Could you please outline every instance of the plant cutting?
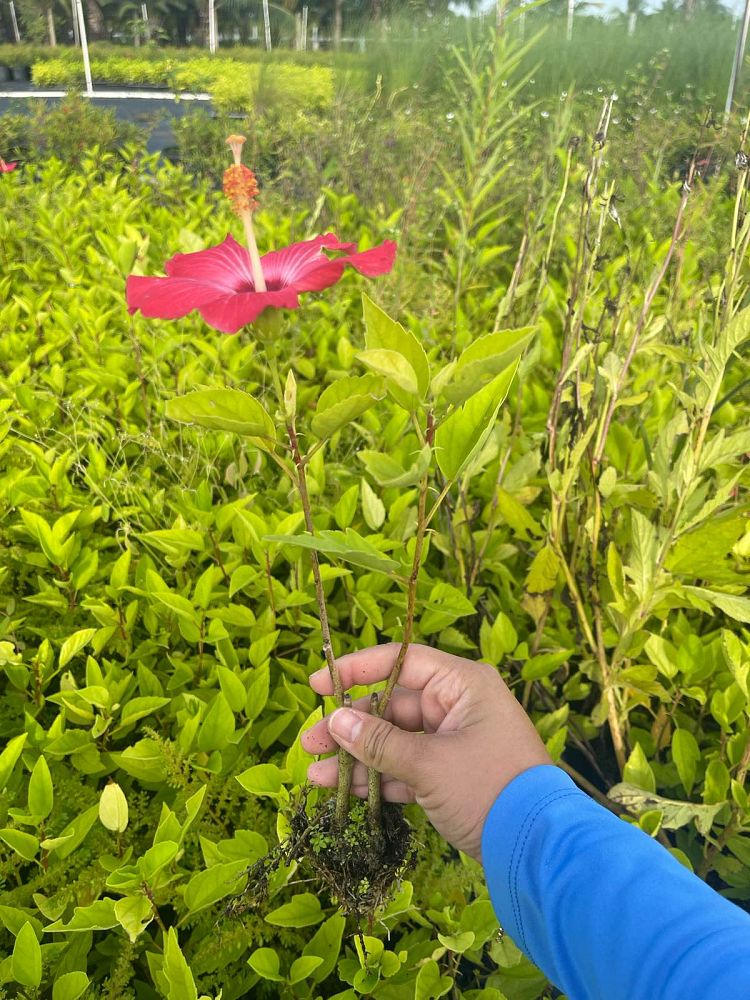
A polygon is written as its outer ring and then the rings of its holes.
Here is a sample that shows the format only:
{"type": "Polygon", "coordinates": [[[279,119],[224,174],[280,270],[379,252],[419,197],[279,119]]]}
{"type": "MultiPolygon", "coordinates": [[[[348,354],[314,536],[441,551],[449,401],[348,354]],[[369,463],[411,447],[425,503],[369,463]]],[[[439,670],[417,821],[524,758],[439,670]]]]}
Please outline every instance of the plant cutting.
{"type": "MultiPolygon", "coordinates": [[[[338,707],[351,703],[337,670],[319,554],[398,579],[405,592],[406,605],[401,644],[384,691],[371,695],[371,711],[381,715],[387,710],[414,632],[419,606],[420,571],[428,541],[429,528],[447,494],[483,449],[514,377],[519,357],[531,339],[531,330],[501,331],[479,338],[456,359],[432,365],[419,339],[364,296],[365,349],[357,355],[367,373],[338,378],[320,392],[311,420],[298,407],[298,384],[288,358],[281,358],[283,310],[299,308],[299,294],[328,288],[340,279],[347,265],[370,278],[391,271],[397,247],[390,240],[364,252],[330,234],[260,255],[252,221],[259,191],[255,175],[241,161],[244,136],[227,138],[235,161],[225,172],[223,188],[244,228],[245,247],[229,235],[220,245],[168,260],[165,277],[130,276],[127,287],[128,308],[150,317],[176,319],[196,309],[208,324],[228,334],[250,326],[263,346],[275,396],[272,409],[251,394],[228,388],[201,388],[167,402],[167,414],[175,420],[244,435],[273,461],[292,482],[303,510],[305,533],[267,536],[266,542],[306,549],[310,556],[324,655],[338,707]],[[378,484],[417,490],[413,533],[400,559],[384,553],[372,541],[354,531],[317,530],[307,474],[312,458],[386,396],[403,411],[415,437],[415,448],[410,465],[404,469],[384,455],[370,456],[378,484]]],[[[290,838],[273,856],[254,865],[249,889],[262,896],[270,874],[279,865],[304,857],[329,887],[347,913],[370,914],[381,904],[411,852],[408,828],[398,807],[382,803],[381,776],[374,770],[369,773],[367,809],[351,808],[352,757],[339,750],[339,777],[336,798],[308,818],[303,807],[292,817],[290,838]]]]}

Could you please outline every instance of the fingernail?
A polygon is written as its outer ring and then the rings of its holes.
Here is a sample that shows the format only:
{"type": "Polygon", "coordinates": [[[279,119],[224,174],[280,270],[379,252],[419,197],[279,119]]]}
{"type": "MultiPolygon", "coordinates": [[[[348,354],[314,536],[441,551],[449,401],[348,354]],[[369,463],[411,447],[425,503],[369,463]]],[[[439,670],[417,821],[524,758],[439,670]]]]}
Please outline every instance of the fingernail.
{"type": "Polygon", "coordinates": [[[331,716],[328,723],[329,732],[339,741],[350,743],[355,742],[362,728],[362,720],[359,713],[351,709],[343,708],[335,711],[331,716]]]}
{"type": "Polygon", "coordinates": [[[325,676],[328,672],[327,668],[324,667],[314,672],[310,675],[309,680],[311,682],[315,679],[321,678],[325,676]]]}

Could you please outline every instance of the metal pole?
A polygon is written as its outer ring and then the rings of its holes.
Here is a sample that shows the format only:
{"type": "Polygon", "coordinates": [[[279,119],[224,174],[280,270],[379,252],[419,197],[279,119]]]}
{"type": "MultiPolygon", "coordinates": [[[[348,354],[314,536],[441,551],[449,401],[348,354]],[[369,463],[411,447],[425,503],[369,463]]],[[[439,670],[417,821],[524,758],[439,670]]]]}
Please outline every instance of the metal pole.
{"type": "Polygon", "coordinates": [[[743,62],[749,27],[750,27],[750,0],[746,0],[744,14],[741,29],[737,40],[737,44],[727,96],[725,108],[725,116],[730,114],[741,69],[743,62]]]}
{"type": "Polygon", "coordinates": [[[87,94],[90,97],[93,93],[93,88],[88,47],[85,21],[82,7],[81,0],[75,0],[76,4],[76,10],[80,36],[80,41],[82,50],[87,94]]]}
{"type": "Polygon", "coordinates": [[[150,41],[151,36],[150,33],[150,29],[148,13],[147,7],[146,3],[142,3],[141,6],[142,19],[144,24],[144,31],[147,44],[150,41]]]}
{"type": "Polygon", "coordinates": [[[271,51],[272,46],[271,39],[270,18],[268,0],[263,0],[263,16],[264,20],[265,46],[267,51],[271,51]]]}
{"type": "Polygon", "coordinates": [[[72,14],[73,23],[74,41],[75,46],[80,46],[80,36],[78,23],[76,4],[76,0],[71,0],[72,14]]]}
{"type": "Polygon", "coordinates": [[[14,5],[13,0],[10,0],[9,5],[13,29],[16,44],[21,42],[17,19],[14,5]]]}
{"type": "Polygon", "coordinates": [[[566,40],[569,42],[572,41],[574,9],[575,0],[568,0],[566,40]]]}
{"type": "Polygon", "coordinates": [[[309,9],[307,5],[304,5],[302,11],[302,37],[301,42],[303,51],[307,49],[307,43],[308,21],[309,9]]]}

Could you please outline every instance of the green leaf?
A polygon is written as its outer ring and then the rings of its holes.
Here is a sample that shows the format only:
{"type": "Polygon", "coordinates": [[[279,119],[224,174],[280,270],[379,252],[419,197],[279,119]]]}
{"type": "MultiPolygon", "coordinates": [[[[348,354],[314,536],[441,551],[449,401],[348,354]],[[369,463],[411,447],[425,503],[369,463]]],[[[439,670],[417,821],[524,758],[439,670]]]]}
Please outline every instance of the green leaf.
{"type": "Polygon", "coordinates": [[[351,526],[356,511],[359,495],[359,486],[356,484],[343,493],[333,509],[333,516],[338,527],[343,530],[351,526]]]}
{"type": "Polygon", "coordinates": [[[529,534],[539,536],[543,534],[543,529],[522,504],[502,488],[498,487],[496,492],[497,502],[497,509],[502,517],[510,527],[514,534],[524,540],[528,540],[529,534]]]}
{"type": "Polygon", "coordinates": [[[32,835],[16,829],[8,828],[0,829],[0,839],[21,857],[28,861],[33,861],[38,853],[40,845],[38,838],[32,835]]]}
{"type": "Polygon", "coordinates": [[[24,986],[35,988],[40,985],[42,974],[42,960],[41,949],[35,932],[31,923],[27,921],[17,935],[13,949],[11,967],[13,979],[24,986]]]}
{"type": "Polygon", "coordinates": [[[575,650],[569,648],[560,650],[536,654],[526,661],[521,672],[522,679],[529,681],[538,680],[549,676],[570,659],[575,650]]]}
{"type": "Polygon", "coordinates": [[[482,622],[480,633],[480,650],[483,659],[495,666],[499,665],[507,654],[511,653],[517,646],[517,633],[509,618],[501,611],[492,624],[485,618],[482,622]]]}
{"type": "Polygon", "coordinates": [[[446,479],[454,481],[481,450],[494,425],[499,410],[508,393],[517,368],[517,362],[505,370],[449,416],[439,425],[435,437],[435,450],[438,466],[446,479]]]}
{"type": "Polygon", "coordinates": [[[694,586],[684,586],[684,592],[717,607],[730,617],[743,623],[750,624],[750,598],[694,586]]]}
{"type": "Polygon", "coordinates": [[[254,765],[235,778],[244,789],[254,795],[277,799],[283,796],[282,772],[275,764],[269,763],[254,765]]]}
{"type": "Polygon", "coordinates": [[[467,931],[452,935],[445,935],[438,933],[438,939],[444,947],[451,951],[458,953],[462,953],[468,950],[474,945],[475,937],[474,932],[467,931]]]}
{"type": "Polygon", "coordinates": [[[60,845],[49,849],[62,859],[66,858],[76,850],[84,840],[96,821],[98,814],[98,805],[93,805],[87,810],[75,817],[61,832],[57,839],[60,845]]]}
{"type": "Polygon", "coordinates": [[[631,509],[632,543],[630,561],[625,567],[625,571],[631,578],[636,595],[642,600],[646,597],[649,589],[653,582],[658,552],[658,547],[655,526],[636,509],[631,509]]]}
{"type": "Polygon", "coordinates": [[[420,620],[420,629],[426,635],[442,630],[450,625],[459,618],[475,614],[476,608],[473,602],[469,600],[461,590],[446,582],[439,582],[432,587],[428,601],[424,602],[422,614],[420,620]]]}
{"type": "Polygon", "coordinates": [[[727,800],[730,784],[730,774],[724,762],[714,757],[707,766],[704,784],[703,800],[707,804],[722,806],[727,800]]]}
{"type": "Polygon", "coordinates": [[[199,871],[191,877],[185,888],[183,899],[189,913],[194,913],[224,898],[231,893],[236,893],[240,887],[238,878],[247,870],[248,864],[247,859],[242,859],[217,864],[203,871],[199,871]]]}
{"type": "Polygon", "coordinates": [[[291,901],[279,907],[266,915],[266,921],[271,924],[282,927],[300,928],[315,925],[323,920],[323,914],[318,897],[310,893],[295,895],[291,901]]]}
{"type": "Polygon", "coordinates": [[[318,401],[316,412],[311,423],[311,428],[314,435],[322,439],[327,439],[368,410],[374,403],[385,395],[383,379],[372,373],[357,377],[349,376],[337,380],[324,390],[318,401]]]}
{"type": "Polygon", "coordinates": [[[66,560],[64,547],[56,538],[53,531],[44,518],[37,514],[26,510],[21,510],[20,513],[25,526],[29,534],[36,540],[49,562],[55,566],[63,567],[66,560]]]}
{"type": "Polygon", "coordinates": [[[673,734],[671,742],[672,757],[677,768],[678,773],[685,792],[689,796],[695,783],[697,771],[697,766],[701,759],[701,754],[697,741],[691,732],[685,729],[676,729],[673,734]]]}
{"type": "Polygon", "coordinates": [[[63,974],[54,981],[52,993],[52,1000],[78,1000],[86,990],[89,984],[89,979],[85,972],[79,971],[74,971],[63,974]]]}
{"type": "Polygon", "coordinates": [[[235,718],[231,708],[223,693],[219,691],[214,697],[198,733],[198,749],[204,751],[222,750],[230,743],[235,731],[235,718]]]}
{"type": "Polygon", "coordinates": [[[534,335],[534,328],[527,327],[516,330],[506,330],[494,332],[478,338],[465,349],[459,358],[451,378],[442,390],[442,396],[448,403],[459,404],[464,402],[516,361],[530,343],[534,335]]]}
{"type": "Polygon", "coordinates": [[[208,429],[232,432],[241,435],[275,441],[276,433],[274,422],[260,403],[248,394],[238,390],[225,388],[217,388],[194,391],[184,396],[173,398],[167,402],[165,410],[167,417],[183,423],[193,423],[208,429]]]}
{"type": "Polygon", "coordinates": [[[126,896],[116,901],[114,910],[119,923],[129,936],[131,942],[135,942],[154,917],[154,913],[152,905],[145,895],[126,896]]]}
{"type": "Polygon", "coordinates": [[[137,697],[132,699],[125,704],[120,715],[120,726],[131,725],[140,719],[156,712],[170,703],[171,699],[162,697],[151,696],[147,697],[137,697]]]}
{"type": "Polygon", "coordinates": [[[435,1000],[449,992],[453,986],[453,981],[450,977],[441,975],[438,964],[434,959],[429,959],[420,969],[416,979],[414,1000],[435,1000]]]}
{"type": "Polygon", "coordinates": [[[151,739],[143,739],[128,747],[121,753],[112,753],[111,757],[114,763],[128,774],[144,782],[155,784],[164,780],[166,775],[164,754],[157,742],[151,739]]]}
{"type": "Polygon", "coordinates": [[[244,711],[247,701],[247,692],[241,679],[231,670],[223,665],[217,668],[217,674],[222,692],[233,713],[238,713],[244,711]]]}
{"type": "Polygon", "coordinates": [[[77,906],[70,920],[66,923],[60,920],[56,921],[45,928],[45,933],[58,933],[81,932],[107,930],[119,925],[115,912],[115,900],[110,898],[102,898],[87,906],[77,906]]]}
{"type": "Polygon", "coordinates": [[[407,359],[401,354],[394,350],[374,349],[357,352],[357,356],[360,361],[375,372],[385,377],[388,381],[409,395],[417,395],[419,388],[416,373],[407,359]]]}
{"type": "Polygon", "coordinates": [[[94,636],[97,630],[93,628],[89,628],[80,630],[67,638],[63,643],[60,650],[58,665],[60,669],[64,668],[73,658],[81,652],[94,636]]]}
{"type": "Polygon", "coordinates": [[[27,737],[27,733],[22,733],[10,740],[0,755],[0,793],[8,783],[18,760],[24,747],[27,737]]]}
{"type": "Polygon", "coordinates": [[[330,530],[321,531],[313,536],[308,534],[296,535],[267,535],[265,541],[281,543],[315,550],[361,567],[391,575],[400,568],[398,563],[380,551],[368,540],[349,527],[345,532],[330,530]]]}
{"type": "Polygon", "coordinates": [[[557,581],[560,566],[559,559],[550,545],[546,543],[536,555],[529,570],[526,580],[526,590],[530,593],[545,593],[554,589],[557,581]]]}
{"type": "Polygon", "coordinates": [[[345,926],[345,918],[340,914],[334,914],[323,923],[303,948],[302,955],[319,957],[322,963],[313,973],[313,979],[319,983],[325,980],[333,971],[338,960],[345,926]]]}
{"type": "Polygon", "coordinates": [[[256,950],[247,961],[251,968],[264,979],[269,981],[284,982],[284,977],[280,975],[280,960],[278,954],[273,948],[268,947],[264,947],[256,950]]]}
{"type": "Polygon", "coordinates": [[[52,811],[53,803],[53,785],[48,765],[44,756],[39,756],[30,777],[28,789],[28,808],[31,815],[42,820],[46,819],[52,811]]]}
{"type": "Polygon", "coordinates": [[[416,390],[422,398],[428,393],[430,382],[430,372],[429,363],[423,347],[412,333],[392,319],[365,294],[363,294],[363,307],[366,330],[365,341],[367,349],[384,349],[400,353],[408,363],[416,378],[416,390]]]}
{"type": "Polygon", "coordinates": [[[303,956],[294,960],[291,966],[288,978],[289,983],[293,985],[300,982],[309,977],[322,965],[323,959],[316,956],[303,956]]]}
{"type": "Polygon", "coordinates": [[[623,772],[624,782],[634,785],[641,789],[654,793],[656,785],[654,774],[650,766],[640,743],[636,743],[625,765],[623,772]]]}
{"type": "Polygon", "coordinates": [[[374,532],[378,531],[382,526],[386,517],[386,510],[382,500],[378,497],[365,479],[362,479],[362,503],[364,519],[368,527],[374,532]]]}
{"type": "Polygon", "coordinates": [[[168,931],[164,951],[163,973],[166,979],[168,986],[167,1000],[197,1000],[197,991],[192,973],[180,948],[175,928],[170,927],[168,931]]]}
{"type": "Polygon", "coordinates": [[[99,818],[104,827],[111,831],[120,833],[124,832],[128,824],[128,805],[127,800],[120,786],[115,782],[109,782],[102,791],[99,804],[99,818]]]}

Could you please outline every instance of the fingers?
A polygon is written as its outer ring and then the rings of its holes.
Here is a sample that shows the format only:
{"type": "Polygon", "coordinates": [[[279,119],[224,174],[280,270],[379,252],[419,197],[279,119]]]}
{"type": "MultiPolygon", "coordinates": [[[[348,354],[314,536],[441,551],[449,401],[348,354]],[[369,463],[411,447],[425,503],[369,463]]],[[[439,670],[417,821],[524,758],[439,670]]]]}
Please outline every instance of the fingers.
{"type": "MultiPolygon", "coordinates": [[[[404,691],[396,688],[385,714],[385,718],[401,728],[411,732],[420,732],[424,727],[420,695],[415,692],[404,691]]],[[[308,752],[318,755],[333,752],[338,746],[328,730],[329,715],[304,733],[301,738],[302,747],[308,752]]],[[[354,701],[352,707],[361,711],[370,711],[370,699],[368,695],[354,701]]]]}
{"type": "MultiPolygon", "coordinates": [[[[414,790],[403,782],[395,781],[385,781],[382,786],[382,797],[384,801],[395,803],[406,804],[415,802],[415,794],[414,790]]],[[[365,784],[352,787],[352,793],[357,797],[365,799],[368,797],[368,786],[365,784]]]]}
{"type": "MultiPolygon", "coordinates": [[[[311,764],[308,770],[308,777],[311,782],[321,787],[332,788],[336,787],[338,775],[337,762],[336,758],[329,759],[311,764]]],[[[412,787],[404,782],[384,775],[381,779],[384,801],[403,803],[410,803],[415,801],[415,793],[412,787]]],[[[361,798],[368,798],[367,770],[363,764],[356,763],[353,772],[352,794],[361,798]]]]}
{"type": "Polygon", "coordinates": [[[434,740],[435,737],[419,733],[406,732],[384,719],[348,708],[336,709],[327,722],[329,731],[338,745],[349,751],[356,759],[368,767],[389,775],[399,780],[408,782],[418,789],[429,768],[425,752],[425,740],[434,740]]]}
{"type": "MultiPolygon", "coordinates": [[[[389,643],[345,655],[338,659],[336,663],[344,688],[348,689],[357,684],[371,684],[388,679],[401,647],[399,643],[389,643]]],[[[462,662],[461,658],[422,645],[410,645],[398,681],[401,686],[417,691],[422,690],[435,674],[455,667],[462,662]]],[[[324,668],[311,675],[310,684],[317,693],[324,695],[334,693],[328,668],[324,668]]]]}

